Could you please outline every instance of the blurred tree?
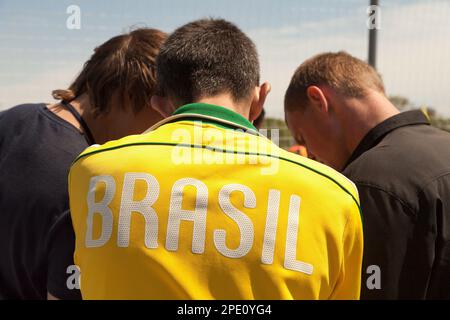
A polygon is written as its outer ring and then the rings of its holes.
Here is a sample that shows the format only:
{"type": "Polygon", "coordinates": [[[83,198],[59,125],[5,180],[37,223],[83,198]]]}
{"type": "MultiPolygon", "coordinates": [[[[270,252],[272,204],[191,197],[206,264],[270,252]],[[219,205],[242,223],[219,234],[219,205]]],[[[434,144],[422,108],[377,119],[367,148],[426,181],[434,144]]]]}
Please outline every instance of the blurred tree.
{"type": "MultiPolygon", "coordinates": [[[[421,107],[422,111],[426,114],[430,120],[431,125],[432,125],[446,131],[450,131],[450,119],[444,117],[438,114],[434,108],[430,107],[424,107],[421,107]]],[[[408,98],[402,96],[394,95],[388,97],[392,104],[393,104],[401,111],[405,111],[409,110],[416,109],[411,103],[408,98]]]]}
{"type": "Polygon", "coordinates": [[[406,97],[394,95],[395,96],[389,96],[388,98],[394,106],[396,106],[400,111],[404,111],[412,107],[410,101],[406,97]]]}
{"type": "Polygon", "coordinates": [[[295,142],[291,135],[289,130],[286,125],[284,120],[273,118],[265,118],[261,127],[263,129],[267,129],[267,135],[274,143],[274,133],[277,132],[273,130],[278,130],[279,143],[279,147],[286,149],[290,147],[295,144],[295,142]]]}
{"type": "Polygon", "coordinates": [[[431,124],[432,125],[443,130],[450,132],[450,120],[449,118],[445,118],[440,115],[432,108],[427,108],[425,107],[421,109],[427,114],[431,124]]]}

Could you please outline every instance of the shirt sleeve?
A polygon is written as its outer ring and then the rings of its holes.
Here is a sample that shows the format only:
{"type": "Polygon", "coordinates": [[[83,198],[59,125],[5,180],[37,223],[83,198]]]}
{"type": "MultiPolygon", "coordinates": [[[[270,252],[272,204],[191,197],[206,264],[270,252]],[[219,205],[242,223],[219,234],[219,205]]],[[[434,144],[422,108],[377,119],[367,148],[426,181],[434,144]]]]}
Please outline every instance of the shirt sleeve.
{"type": "Polygon", "coordinates": [[[356,300],[360,298],[361,278],[361,270],[363,255],[363,231],[360,208],[352,201],[347,219],[342,240],[343,246],[343,256],[340,273],[339,277],[332,294],[331,299],[342,300],[356,300]]]}
{"type": "Polygon", "coordinates": [[[74,278],[76,276],[73,256],[75,248],[75,236],[72,225],[70,211],[66,211],[60,216],[51,229],[48,244],[48,266],[47,289],[50,294],[59,299],[66,300],[81,300],[81,295],[80,291],[74,284],[75,279],[69,279],[70,277],[74,278]]]}

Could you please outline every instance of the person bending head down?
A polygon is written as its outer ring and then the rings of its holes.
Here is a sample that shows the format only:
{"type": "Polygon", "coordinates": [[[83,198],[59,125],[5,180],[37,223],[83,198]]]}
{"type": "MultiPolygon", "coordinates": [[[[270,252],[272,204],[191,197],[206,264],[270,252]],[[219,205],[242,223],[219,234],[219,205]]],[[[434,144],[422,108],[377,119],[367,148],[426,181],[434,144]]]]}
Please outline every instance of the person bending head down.
{"type": "Polygon", "coordinates": [[[287,125],[295,138],[300,141],[305,141],[308,151],[321,161],[337,170],[343,170],[355,149],[366,134],[376,125],[399,112],[390,102],[386,96],[384,86],[380,75],[370,66],[364,62],[344,52],[322,53],[307,60],[295,71],[285,96],[285,113],[287,125]]]}
{"type": "Polygon", "coordinates": [[[151,98],[156,89],[156,57],[162,44],[166,38],[166,33],[155,29],[141,28],[124,34],[113,37],[95,49],[93,54],[84,65],[83,69],[67,90],[54,90],[53,95],[55,99],[63,100],[62,104],[52,105],[50,109],[74,124],[79,128],[79,124],[63,106],[68,102],[79,112],[90,130],[96,143],[102,144],[110,140],[117,139],[127,135],[141,133],[162,118],[151,107],[151,98]]]}
{"type": "Polygon", "coordinates": [[[320,54],[304,62],[295,72],[285,97],[286,122],[298,140],[303,137],[309,150],[321,160],[338,170],[354,182],[358,189],[364,225],[364,250],[362,282],[361,298],[366,299],[446,299],[450,298],[450,218],[450,179],[449,173],[450,153],[450,135],[430,125],[429,120],[421,110],[412,110],[400,113],[387,98],[381,78],[373,68],[364,62],[343,52],[320,54]]]}
{"type": "Polygon", "coordinates": [[[91,144],[104,142],[143,131],[161,118],[150,106],[151,96],[155,92],[156,82],[155,59],[166,36],[163,32],[153,29],[140,29],[112,38],[98,47],[67,90],[55,90],[52,95],[61,101],[56,104],[22,104],[0,113],[0,173],[0,257],[0,298],[11,299],[45,299],[48,292],[57,298],[75,299],[80,297],[78,290],[70,290],[66,284],[68,267],[73,265],[73,233],[69,215],[63,212],[69,209],[67,185],[67,174],[74,159],[91,144]]]}
{"type": "Polygon", "coordinates": [[[183,105],[196,102],[202,102],[221,106],[232,110],[251,121],[255,120],[260,114],[266,97],[270,90],[270,85],[266,83],[259,85],[260,77],[258,56],[254,43],[235,25],[227,21],[219,19],[203,19],[186,24],[175,31],[166,41],[157,59],[157,71],[159,86],[159,95],[152,96],[152,106],[164,116],[169,116],[178,108],[183,105]]]}

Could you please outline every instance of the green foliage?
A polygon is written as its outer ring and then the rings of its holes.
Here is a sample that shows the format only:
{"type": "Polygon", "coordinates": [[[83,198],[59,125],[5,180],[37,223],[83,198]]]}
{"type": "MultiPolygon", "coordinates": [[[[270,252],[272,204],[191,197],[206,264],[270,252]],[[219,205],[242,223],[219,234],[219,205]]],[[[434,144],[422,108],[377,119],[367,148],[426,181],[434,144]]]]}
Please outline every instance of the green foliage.
{"type": "Polygon", "coordinates": [[[443,130],[450,132],[450,119],[442,117],[438,115],[430,115],[430,119],[431,125],[432,125],[443,130]]]}
{"type": "MultiPolygon", "coordinates": [[[[450,119],[442,116],[437,113],[433,108],[429,107],[423,107],[421,108],[429,117],[431,125],[443,130],[450,132],[450,119]]],[[[389,99],[400,111],[404,111],[416,109],[407,98],[400,96],[390,96],[389,99]]]]}
{"type": "Polygon", "coordinates": [[[288,149],[290,147],[295,144],[294,140],[291,135],[288,128],[287,127],[284,120],[273,118],[265,118],[261,127],[263,129],[267,129],[268,131],[268,138],[275,142],[273,138],[274,129],[277,129],[279,133],[279,146],[284,149],[288,149]]]}
{"type": "Polygon", "coordinates": [[[389,99],[393,105],[397,107],[400,111],[403,111],[409,108],[411,108],[411,105],[410,100],[404,97],[400,96],[393,95],[395,96],[389,96],[389,99]]]}

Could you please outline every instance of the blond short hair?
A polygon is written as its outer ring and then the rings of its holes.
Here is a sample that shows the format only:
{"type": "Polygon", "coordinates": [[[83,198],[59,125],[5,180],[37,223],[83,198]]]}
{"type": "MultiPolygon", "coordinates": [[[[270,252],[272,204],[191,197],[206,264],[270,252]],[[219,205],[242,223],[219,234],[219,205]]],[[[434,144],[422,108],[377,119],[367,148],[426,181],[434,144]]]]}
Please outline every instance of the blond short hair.
{"type": "Polygon", "coordinates": [[[339,93],[349,97],[360,98],[364,97],[370,88],[384,94],[385,94],[384,84],[380,76],[375,69],[365,62],[345,52],[341,51],[336,53],[331,52],[319,54],[307,60],[298,67],[293,76],[285,96],[285,109],[290,111],[300,106],[304,106],[309,102],[306,94],[307,88],[313,85],[327,85],[339,93]]]}

